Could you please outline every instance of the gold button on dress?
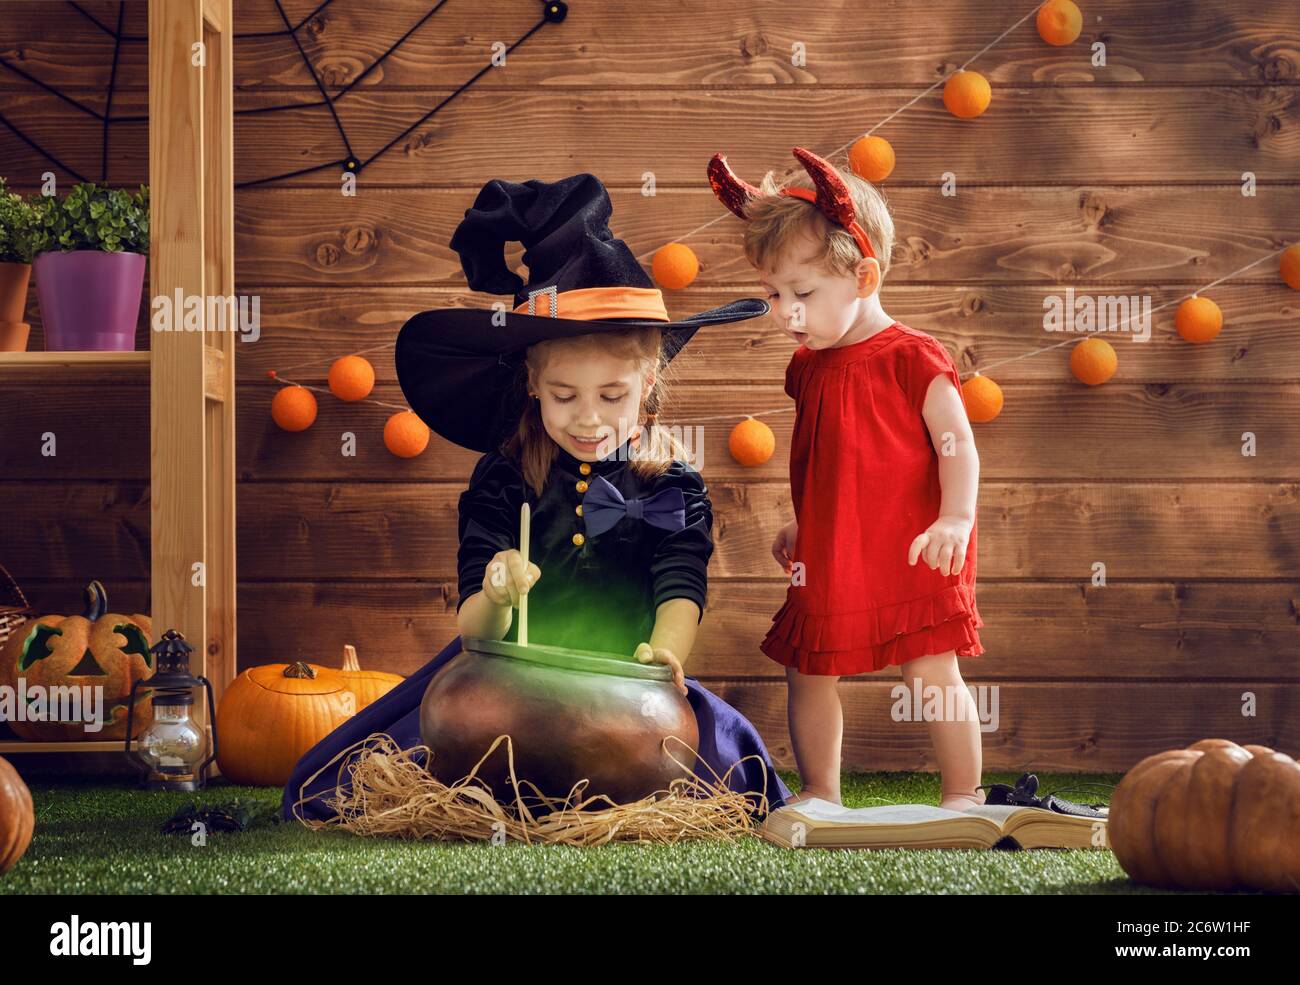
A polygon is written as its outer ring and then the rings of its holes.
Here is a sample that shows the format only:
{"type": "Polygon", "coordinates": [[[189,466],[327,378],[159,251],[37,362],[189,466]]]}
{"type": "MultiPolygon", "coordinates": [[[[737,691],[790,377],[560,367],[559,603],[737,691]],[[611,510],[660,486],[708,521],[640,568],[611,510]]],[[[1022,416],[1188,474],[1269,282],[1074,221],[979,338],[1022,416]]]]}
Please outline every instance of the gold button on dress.
{"type": "Polygon", "coordinates": [[[581,546],[585,543],[585,538],[583,534],[579,532],[574,534],[572,539],[573,543],[577,546],[581,546]]]}
{"type": "Polygon", "coordinates": [[[576,490],[580,493],[584,493],[588,491],[589,485],[585,480],[579,480],[576,484],[576,490]]]}
{"type": "Polygon", "coordinates": [[[583,504],[579,504],[575,507],[575,511],[578,516],[583,516],[583,504]]]}
{"type": "Polygon", "coordinates": [[[591,472],[591,464],[584,462],[579,464],[579,469],[580,473],[584,475],[589,475],[591,472]]]}

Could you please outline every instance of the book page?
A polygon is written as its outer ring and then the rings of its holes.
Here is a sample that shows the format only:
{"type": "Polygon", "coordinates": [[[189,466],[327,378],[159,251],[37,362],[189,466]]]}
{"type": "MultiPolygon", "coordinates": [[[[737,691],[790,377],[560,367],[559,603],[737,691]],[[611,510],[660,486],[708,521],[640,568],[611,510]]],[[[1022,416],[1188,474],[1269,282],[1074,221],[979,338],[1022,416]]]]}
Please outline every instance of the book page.
{"type": "Polygon", "coordinates": [[[851,825],[904,825],[943,820],[961,818],[963,813],[928,805],[916,804],[887,805],[859,808],[850,808],[817,798],[811,798],[780,809],[797,813],[811,821],[851,825]]]}
{"type": "Polygon", "coordinates": [[[962,813],[989,818],[1001,826],[1013,814],[1019,810],[1035,810],[1037,809],[1014,805],[994,805],[983,804],[973,806],[962,813]]]}

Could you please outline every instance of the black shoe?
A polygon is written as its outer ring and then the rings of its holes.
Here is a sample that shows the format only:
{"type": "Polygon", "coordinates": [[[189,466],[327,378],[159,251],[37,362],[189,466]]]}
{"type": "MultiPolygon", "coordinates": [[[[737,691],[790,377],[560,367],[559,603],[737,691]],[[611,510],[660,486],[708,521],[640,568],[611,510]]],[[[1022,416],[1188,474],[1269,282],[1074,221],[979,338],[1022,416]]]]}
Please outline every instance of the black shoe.
{"type": "Polygon", "coordinates": [[[1109,808],[1104,804],[1084,805],[1050,794],[1041,797],[1037,796],[1038,778],[1033,773],[1023,773],[1013,788],[1005,784],[981,785],[975,789],[987,789],[985,804],[996,806],[1020,806],[1035,807],[1066,815],[1094,818],[1107,818],[1109,808]]]}

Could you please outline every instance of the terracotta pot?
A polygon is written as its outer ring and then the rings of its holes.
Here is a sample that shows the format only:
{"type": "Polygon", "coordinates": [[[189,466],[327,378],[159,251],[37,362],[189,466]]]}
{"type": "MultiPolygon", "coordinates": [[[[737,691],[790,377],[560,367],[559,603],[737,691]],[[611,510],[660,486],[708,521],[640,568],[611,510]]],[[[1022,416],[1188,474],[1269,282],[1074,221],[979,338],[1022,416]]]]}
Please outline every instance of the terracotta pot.
{"type": "Polygon", "coordinates": [[[30,331],[30,324],[23,322],[0,321],[0,351],[7,352],[26,352],[30,331]]]}
{"type": "MultiPolygon", "coordinates": [[[[463,650],[435,675],[425,692],[420,711],[422,741],[433,751],[430,770],[439,781],[451,784],[467,775],[501,733],[511,735],[516,775],[526,796],[532,793],[521,781],[529,781],[548,797],[565,797],[580,778],[590,780],[581,797],[604,794],[616,803],[632,802],[668,786],[672,779],[690,774],[699,740],[696,718],[687,700],[674,686],[670,669],[662,664],[642,664],[618,655],[471,638],[462,641],[463,650]],[[675,742],[663,742],[674,735],[688,745],[675,742]]],[[[504,742],[476,773],[503,803],[513,798],[504,742]]]]}
{"type": "Polygon", "coordinates": [[[45,335],[45,351],[134,351],[136,326],[139,319],[146,259],[144,254],[91,250],[65,252],[42,252],[33,259],[33,267],[45,335]]]}
{"type": "Polygon", "coordinates": [[[0,267],[0,324],[23,323],[27,300],[28,287],[32,265],[12,262],[1,262],[0,267]]]}

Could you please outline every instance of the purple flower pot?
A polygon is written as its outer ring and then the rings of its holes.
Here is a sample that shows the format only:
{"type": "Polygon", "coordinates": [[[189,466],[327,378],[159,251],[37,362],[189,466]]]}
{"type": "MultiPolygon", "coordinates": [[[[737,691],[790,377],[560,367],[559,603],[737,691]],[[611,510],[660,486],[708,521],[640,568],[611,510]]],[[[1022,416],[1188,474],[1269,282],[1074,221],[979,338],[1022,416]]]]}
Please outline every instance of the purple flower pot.
{"type": "Polygon", "coordinates": [[[96,350],[133,351],[141,301],[146,261],[145,255],[137,253],[113,253],[95,250],[81,250],[68,252],[44,252],[36,255],[32,264],[44,329],[46,351],[96,350]]]}

